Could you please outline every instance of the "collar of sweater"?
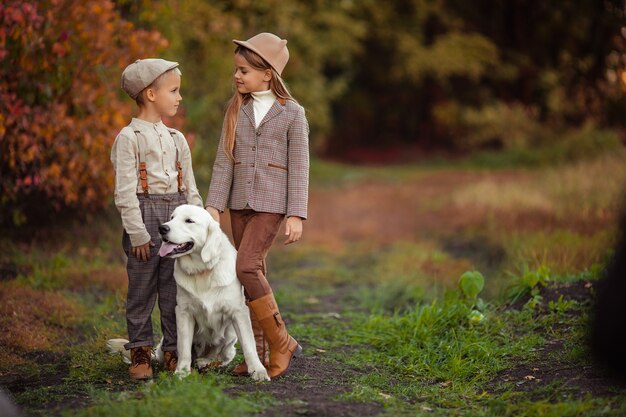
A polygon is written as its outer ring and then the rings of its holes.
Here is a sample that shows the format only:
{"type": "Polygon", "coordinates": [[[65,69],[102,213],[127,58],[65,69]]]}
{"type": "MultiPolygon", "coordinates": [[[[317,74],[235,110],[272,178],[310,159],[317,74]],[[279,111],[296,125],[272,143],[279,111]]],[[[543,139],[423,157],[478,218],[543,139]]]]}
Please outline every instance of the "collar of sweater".
{"type": "Polygon", "coordinates": [[[276,99],[276,97],[272,91],[273,90],[268,90],[264,91],[252,92],[251,95],[252,96],[254,101],[257,102],[262,102],[264,103],[269,102],[271,105],[276,99]]]}
{"type": "Polygon", "coordinates": [[[265,90],[267,91],[252,92],[253,104],[254,111],[255,121],[257,128],[263,119],[273,104],[276,99],[276,97],[271,90],[265,90]]]}

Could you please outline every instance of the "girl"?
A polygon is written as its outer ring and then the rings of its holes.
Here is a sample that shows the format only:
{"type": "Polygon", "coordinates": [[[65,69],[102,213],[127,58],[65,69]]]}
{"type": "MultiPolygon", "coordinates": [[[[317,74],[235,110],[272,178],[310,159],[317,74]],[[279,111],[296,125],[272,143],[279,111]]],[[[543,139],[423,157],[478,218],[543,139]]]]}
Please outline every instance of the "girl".
{"type": "MultiPolygon", "coordinates": [[[[303,107],[294,100],[280,77],[289,57],[286,41],[271,33],[261,33],[245,41],[233,40],[237,46],[234,57],[235,67],[234,79],[236,91],[228,104],[206,204],[206,208],[217,221],[227,205],[230,210],[233,239],[238,252],[236,270],[247,297],[259,356],[266,365],[271,379],[283,375],[289,367],[292,359],[301,353],[302,347],[287,332],[266,275],[266,256],[277,234],[283,218],[287,216],[285,245],[298,241],[302,234],[302,222],[307,216],[309,158],[308,143],[308,125],[303,107]]],[[[232,371],[238,375],[247,374],[247,366],[243,362],[232,371]]]]}

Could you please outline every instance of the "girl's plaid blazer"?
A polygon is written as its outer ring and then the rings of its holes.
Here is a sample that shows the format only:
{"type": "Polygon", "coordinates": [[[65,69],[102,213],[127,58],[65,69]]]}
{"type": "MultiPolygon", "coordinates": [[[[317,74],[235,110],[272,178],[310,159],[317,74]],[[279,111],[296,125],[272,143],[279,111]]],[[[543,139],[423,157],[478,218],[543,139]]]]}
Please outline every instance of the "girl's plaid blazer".
{"type": "Polygon", "coordinates": [[[304,108],[291,100],[275,101],[257,128],[255,128],[253,103],[251,99],[242,105],[239,115],[237,127],[233,162],[226,154],[223,148],[224,130],[222,132],[213,169],[211,182],[205,206],[211,206],[223,212],[226,207],[237,210],[249,207],[256,211],[296,216],[306,219],[307,215],[309,160],[308,140],[309,130],[304,108]]]}

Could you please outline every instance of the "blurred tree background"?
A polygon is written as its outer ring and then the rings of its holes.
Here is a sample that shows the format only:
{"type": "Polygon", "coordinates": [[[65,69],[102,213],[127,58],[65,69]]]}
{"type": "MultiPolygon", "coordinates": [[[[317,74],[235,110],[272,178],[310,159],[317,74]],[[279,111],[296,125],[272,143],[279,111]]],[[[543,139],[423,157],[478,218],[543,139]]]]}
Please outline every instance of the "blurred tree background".
{"type": "Polygon", "coordinates": [[[168,43],[157,30],[142,30],[121,18],[114,4],[108,1],[54,0],[3,1],[0,9],[0,224],[16,225],[51,222],[63,208],[78,213],[94,212],[110,204],[113,180],[109,154],[112,142],[120,128],[127,123],[132,110],[132,102],[123,98],[119,91],[120,71],[132,57],[156,54],[165,49],[168,43]]]}
{"type": "Polygon", "coordinates": [[[110,203],[112,170],[107,158],[116,132],[129,121],[133,104],[118,88],[122,68],[139,57],[158,56],[180,62],[183,75],[183,113],[170,123],[183,128],[194,145],[194,168],[202,193],[206,192],[226,102],[232,94],[232,39],[245,39],[264,30],[288,39],[291,58],[283,75],[296,98],[306,107],[311,129],[311,148],[316,156],[354,162],[409,162],[435,153],[456,156],[486,151],[515,154],[522,163],[550,163],[579,158],[623,146],[626,121],[626,18],[623,0],[567,0],[540,2],[525,0],[386,0],[236,0],[228,1],[172,0],[34,0],[4,2],[0,7],[0,201],[1,223],[17,224],[42,218],[35,213],[66,208],[82,212],[98,210],[110,203]]]}

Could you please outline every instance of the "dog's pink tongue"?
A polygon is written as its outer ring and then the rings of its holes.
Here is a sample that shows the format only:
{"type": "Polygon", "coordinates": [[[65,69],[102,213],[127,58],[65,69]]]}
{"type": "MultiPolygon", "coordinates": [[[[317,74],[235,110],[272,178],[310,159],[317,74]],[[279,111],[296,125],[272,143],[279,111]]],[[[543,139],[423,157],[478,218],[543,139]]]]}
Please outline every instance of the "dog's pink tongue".
{"type": "Polygon", "coordinates": [[[159,252],[159,256],[164,257],[166,256],[174,250],[177,245],[167,242],[163,242],[160,248],[159,252]]]}

